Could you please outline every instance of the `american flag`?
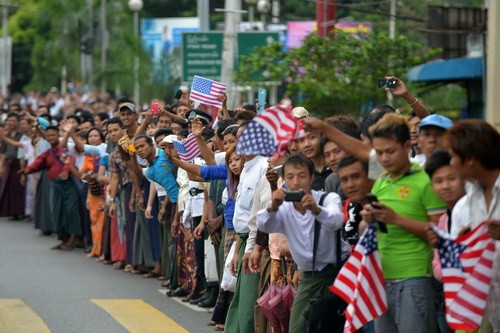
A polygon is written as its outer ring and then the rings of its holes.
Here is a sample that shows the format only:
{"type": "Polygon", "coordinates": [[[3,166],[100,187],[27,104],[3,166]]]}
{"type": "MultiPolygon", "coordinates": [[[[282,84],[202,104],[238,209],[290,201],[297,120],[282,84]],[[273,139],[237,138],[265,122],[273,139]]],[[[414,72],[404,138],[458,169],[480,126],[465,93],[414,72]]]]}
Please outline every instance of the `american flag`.
{"type": "Polygon", "coordinates": [[[173,141],[174,146],[179,155],[179,158],[183,161],[189,162],[191,161],[200,154],[200,150],[196,141],[196,139],[192,133],[190,133],[184,142],[176,140],[173,141]]]}
{"type": "Polygon", "coordinates": [[[191,100],[200,102],[201,104],[210,105],[218,107],[222,107],[222,103],[217,99],[221,94],[227,90],[227,85],[222,83],[198,76],[194,76],[191,88],[190,97],[191,100]]]}
{"type": "Polygon", "coordinates": [[[442,281],[444,285],[444,293],[446,309],[446,319],[450,328],[457,330],[476,330],[481,324],[490,288],[490,282],[493,272],[493,261],[495,250],[494,241],[488,237],[486,222],[483,222],[472,231],[454,240],[436,227],[434,229],[442,239],[438,249],[442,270],[442,281]]]}
{"type": "Polygon", "coordinates": [[[255,117],[245,129],[238,140],[237,151],[238,155],[256,155],[271,156],[276,154],[283,155],[286,151],[289,142],[298,139],[304,135],[302,126],[293,115],[291,111],[279,105],[266,109],[259,115],[255,117]]]}
{"type": "Polygon", "coordinates": [[[344,299],[348,305],[345,312],[346,321],[344,329],[344,332],[355,332],[365,324],[380,316],[388,310],[384,282],[379,254],[378,254],[375,223],[371,223],[362,235],[353,252],[339,273],[330,290],[344,299]]]}

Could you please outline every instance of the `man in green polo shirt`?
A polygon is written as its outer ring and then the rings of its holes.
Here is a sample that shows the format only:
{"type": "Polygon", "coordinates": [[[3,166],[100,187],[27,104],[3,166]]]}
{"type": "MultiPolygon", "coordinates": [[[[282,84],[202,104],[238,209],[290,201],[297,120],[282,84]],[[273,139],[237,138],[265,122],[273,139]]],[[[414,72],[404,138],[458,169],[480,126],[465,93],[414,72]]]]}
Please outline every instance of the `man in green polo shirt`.
{"type": "Polygon", "coordinates": [[[364,207],[362,214],[365,222],[377,221],[387,224],[387,233],[378,232],[378,245],[386,287],[389,311],[375,321],[376,332],[417,332],[428,333],[437,332],[436,305],[436,298],[432,278],[432,268],[431,264],[433,253],[425,239],[425,227],[429,221],[437,223],[439,216],[446,211],[446,205],[433,190],[428,176],[420,167],[409,160],[409,152],[411,148],[410,132],[407,122],[402,116],[393,113],[385,115],[377,124],[370,127],[371,139],[379,161],[386,171],[376,180],[371,192],[377,197],[378,201],[364,207]]]}

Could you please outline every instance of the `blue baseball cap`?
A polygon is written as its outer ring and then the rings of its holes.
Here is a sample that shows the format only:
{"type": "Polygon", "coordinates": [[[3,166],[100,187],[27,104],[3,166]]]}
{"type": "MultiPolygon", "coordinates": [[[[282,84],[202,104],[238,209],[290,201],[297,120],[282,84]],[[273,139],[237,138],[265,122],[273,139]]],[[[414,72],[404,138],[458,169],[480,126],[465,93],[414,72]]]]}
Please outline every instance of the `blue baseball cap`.
{"type": "Polygon", "coordinates": [[[428,126],[433,126],[446,130],[453,126],[453,122],[448,118],[444,116],[438,114],[434,114],[426,117],[421,120],[420,125],[420,129],[421,129],[428,126]]]}

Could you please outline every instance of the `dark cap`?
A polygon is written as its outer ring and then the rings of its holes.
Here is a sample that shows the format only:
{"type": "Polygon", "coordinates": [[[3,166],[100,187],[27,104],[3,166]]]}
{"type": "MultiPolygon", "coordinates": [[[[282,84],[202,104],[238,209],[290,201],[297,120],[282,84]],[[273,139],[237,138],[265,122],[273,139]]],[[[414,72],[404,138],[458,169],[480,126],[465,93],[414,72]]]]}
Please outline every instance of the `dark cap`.
{"type": "Polygon", "coordinates": [[[187,117],[188,121],[192,121],[194,118],[198,118],[199,119],[206,125],[211,122],[212,122],[212,117],[208,114],[207,113],[200,110],[195,109],[191,109],[193,110],[189,110],[186,114],[186,119],[187,117]]]}
{"type": "Polygon", "coordinates": [[[127,109],[131,111],[132,113],[136,113],[137,110],[135,105],[134,104],[129,102],[126,102],[119,105],[119,111],[121,111],[123,109],[127,109]]]}

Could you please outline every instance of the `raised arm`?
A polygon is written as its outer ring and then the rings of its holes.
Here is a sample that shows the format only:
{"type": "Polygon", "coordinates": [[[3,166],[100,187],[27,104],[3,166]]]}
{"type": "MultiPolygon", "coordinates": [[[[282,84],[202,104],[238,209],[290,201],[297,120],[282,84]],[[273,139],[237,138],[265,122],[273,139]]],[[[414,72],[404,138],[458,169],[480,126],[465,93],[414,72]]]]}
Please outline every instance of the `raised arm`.
{"type": "Polygon", "coordinates": [[[312,117],[307,117],[303,119],[304,130],[309,131],[318,131],[329,140],[336,143],[340,148],[357,159],[365,163],[369,162],[370,148],[360,140],[357,139],[348,135],[334,127],[316,118],[312,117]]]}
{"type": "Polygon", "coordinates": [[[189,163],[176,158],[172,155],[170,153],[166,152],[166,154],[169,160],[178,167],[183,169],[190,173],[199,177],[201,177],[201,166],[193,163],[189,163]]]}
{"type": "Polygon", "coordinates": [[[390,92],[393,96],[399,96],[405,99],[417,116],[421,119],[431,114],[426,107],[419,99],[414,97],[408,89],[406,85],[403,81],[398,78],[394,76],[388,76],[387,79],[396,79],[396,88],[385,88],[385,90],[390,92]]]}
{"type": "Polygon", "coordinates": [[[205,127],[199,126],[192,126],[192,132],[197,142],[197,144],[200,150],[201,156],[205,161],[208,165],[215,165],[215,157],[214,159],[215,154],[214,153],[208,146],[202,135],[203,132],[205,127]]]}
{"type": "Polygon", "coordinates": [[[143,113],[142,112],[143,118],[140,125],[137,129],[135,133],[135,136],[137,136],[146,132],[147,127],[150,123],[153,117],[152,111],[150,110],[149,110],[143,113]]]}
{"type": "Polygon", "coordinates": [[[0,131],[0,140],[8,144],[19,148],[23,148],[23,146],[21,142],[14,140],[6,136],[5,136],[3,131],[0,131]]]}

